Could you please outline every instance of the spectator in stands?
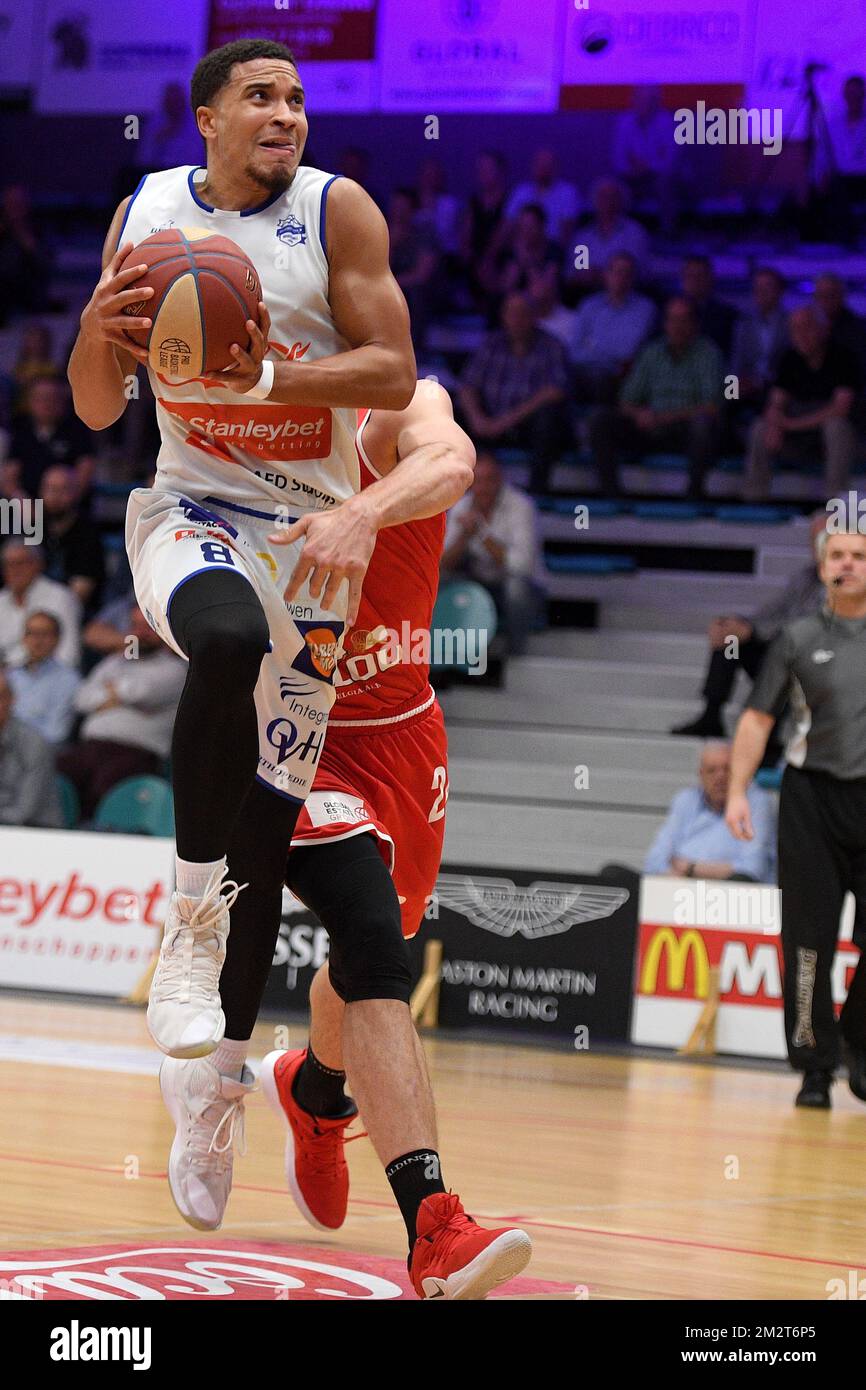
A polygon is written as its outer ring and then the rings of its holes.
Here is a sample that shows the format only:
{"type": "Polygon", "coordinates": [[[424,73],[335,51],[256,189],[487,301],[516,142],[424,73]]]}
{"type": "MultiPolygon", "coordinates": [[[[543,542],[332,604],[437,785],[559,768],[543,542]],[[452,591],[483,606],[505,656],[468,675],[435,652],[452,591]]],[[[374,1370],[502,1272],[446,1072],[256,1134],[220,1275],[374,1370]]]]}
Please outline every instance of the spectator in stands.
{"type": "Polygon", "coordinates": [[[580,227],[575,236],[576,246],[567,248],[565,272],[569,284],[583,293],[599,289],[604,281],[604,272],[612,256],[620,252],[626,252],[632,257],[638,278],[646,267],[649,253],[649,239],[645,230],[637,221],[625,215],[627,196],[625,187],[615,179],[603,178],[593,184],[592,201],[595,215],[587,224],[580,227]],[[578,250],[581,252],[581,265],[575,265],[578,250]]]}
{"type": "Polygon", "coordinates": [[[14,378],[17,390],[16,408],[23,408],[26,403],[27,390],[31,381],[37,377],[58,377],[60,368],[54,358],[52,333],[50,328],[46,323],[34,322],[27,326],[23,331],[14,370],[14,378]]]}
{"type": "Polygon", "coordinates": [[[573,310],[566,308],[559,298],[558,287],[555,279],[545,274],[539,274],[529,278],[527,295],[533,311],[536,326],[557,339],[568,352],[572,342],[575,314],[573,310]]]}
{"type": "Polygon", "coordinates": [[[73,469],[79,497],[85,495],[91,484],[95,467],[94,448],[90,432],[71,411],[67,384],[63,378],[44,376],[32,378],[28,389],[24,414],[14,423],[9,446],[9,457],[3,468],[1,492],[8,496],[38,497],[43,473],[52,465],[61,464],[73,469]]]}
{"type": "Polygon", "coordinates": [[[519,655],[524,652],[543,597],[536,508],[527,495],[504,480],[500,466],[492,454],[486,451],[478,454],[472,488],[449,512],[442,563],[443,578],[468,577],[482,584],[490,593],[496,605],[500,628],[505,632],[505,655],[519,655]]]}
{"type": "Polygon", "coordinates": [[[392,271],[405,296],[410,311],[413,339],[417,352],[423,348],[432,306],[434,288],[433,279],[439,260],[439,251],[429,231],[416,226],[417,200],[414,191],[408,188],[399,188],[392,194],[389,204],[390,263],[392,271]]]}
{"type": "Polygon", "coordinates": [[[16,717],[37,730],[49,744],[63,744],[69,737],[75,717],[75,696],[81,681],[79,674],[59,661],[55,655],[61,634],[60,623],[53,613],[37,610],[27,616],[22,643],[25,654],[22,664],[8,669],[9,682],[14,692],[16,717]]]}
{"type": "Polygon", "coordinates": [[[549,235],[562,246],[569,246],[580,208],[577,190],[573,184],[557,177],[557,163],[555,153],[549,148],[538,148],[532,158],[530,179],[519,184],[512,193],[506,207],[506,217],[510,220],[515,219],[522,208],[529,203],[538,204],[544,209],[549,235]]]}
{"type": "Polygon", "coordinates": [[[779,272],[770,267],[760,267],[754,273],[752,279],[752,293],[753,307],[739,317],[734,330],[733,371],[738,379],[739,399],[742,404],[762,408],[771,383],[774,379],[782,353],[788,345],[787,317],[782,305],[785,284],[779,272]]]}
{"type": "Polygon", "coordinates": [[[752,426],[745,468],[744,495],[748,500],[761,500],[770,496],[773,463],[786,457],[811,458],[823,452],[825,491],[831,497],[846,488],[856,452],[856,435],[851,416],[860,377],[856,359],[850,350],[831,341],[828,323],[812,306],[801,306],[789,315],[789,330],[792,346],[784,352],[763,414],[752,426]]]}
{"type": "Polygon", "coordinates": [[[478,157],[476,164],[476,182],[463,214],[460,234],[461,254],[470,289],[480,305],[487,305],[489,297],[495,293],[495,277],[497,258],[507,225],[504,214],[507,198],[506,165],[503,156],[498,151],[484,151],[478,157]]]}
{"type": "Polygon", "coordinates": [[[590,422],[590,442],[604,495],[615,496],[619,494],[618,457],[621,449],[640,455],[664,449],[683,450],[688,460],[688,496],[693,499],[702,498],[705,478],[717,456],[723,365],[717,345],[699,335],[693,305],[681,296],[669,300],[664,314],[664,333],[643,348],[620,390],[618,408],[601,407],[590,422]]]}
{"type": "MultiPolygon", "coordinates": [[[[780,592],[760,608],[751,619],[732,614],[715,617],[709,626],[710,654],[703,690],[704,708],[696,719],[671,730],[672,734],[710,738],[724,737],[722,711],[731,695],[738,670],[742,668],[753,681],[757,678],[767,649],[783,626],[789,621],[815,613],[823,604],[824,590],[818,571],[820,559],[816,550],[817,539],[826,528],[827,512],[823,509],[814,516],[810,530],[813,558],[793,575],[780,592]]],[[[768,744],[767,764],[775,765],[781,750],[778,742],[771,740],[768,744]]]]}
{"type": "Polygon", "coordinates": [[[449,257],[457,254],[459,243],[459,203],[456,197],[446,191],[446,172],[441,159],[430,157],[423,162],[418,178],[416,224],[426,230],[435,244],[449,257]]]}
{"type": "Polygon", "coordinates": [[[138,642],[138,656],[134,660],[135,647],[106,657],[87,675],[76,696],[76,709],[86,716],[81,728],[81,742],[58,755],[57,768],[74,782],[79,795],[83,819],[91,819],[100,800],[111,787],[128,776],[156,774],[169,752],[175,711],[185,679],[186,663],[168,650],[149,626],[140,610],[134,605],[129,616],[129,632],[138,642]]]}
{"type": "Polygon", "coordinates": [[[513,236],[500,255],[496,281],[497,302],[501,304],[502,297],[514,291],[530,292],[540,287],[542,295],[548,290],[558,293],[562,253],[559,245],[548,238],[546,227],[546,214],[539,204],[525,204],[517,215],[513,236]]]}
{"type": "Polygon", "coordinates": [[[676,149],[672,115],[661,108],[659,87],[643,86],[635,90],[632,109],[619,117],[614,135],[613,158],[614,172],[629,186],[634,206],[649,205],[659,210],[663,228],[670,232],[675,218],[673,191],[673,172],[676,149]]]}
{"type": "Polygon", "coordinates": [[[650,334],[657,312],[651,300],[635,291],[636,267],[632,254],[625,251],[612,255],[604,270],[604,290],[584,299],[575,313],[569,350],[577,373],[577,399],[597,403],[612,403],[624,373],[650,334]]]}
{"type": "Polygon", "coordinates": [[[159,111],[148,118],[142,143],[141,161],[146,170],[161,170],[200,163],[203,151],[203,141],[190,107],[186,87],[181,82],[169,81],[162,89],[159,111]]]}
{"type": "Polygon", "coordinates": [[[46,577],[44,573],[45,559],[41,547],[10,538],[3,548],[0,563],[4,585],[0,590],[0,662],[18,663],[26,657],[22,641],[26,620],[29,614],[38,610],[52,613],[59,620],[61,631],[57,652],[58,659],[69,667],[77,668],[80,660],[80,634],[81,604],[77,596],[69,588],[46,577]]]}
{"type": "Polygon", "coordinates": [[[831,117],[828,126],[833,164],[830,198],[833,232],[854,240],[860,228],[852,215],[855,206],[866,201],[866,83],[860,74],[849,76],[843,87],[844,109],[831,117]]]}
{"type": "Polygon", "coordinates": [[[674,797],[664,824],[658,833],[645,859],[644,873],[701,879],[742,880],[764,883],[773,882],[775,825],[771,798],[753,784],[748,794],[755,836],[749,842],[737,840],[725,824],[725,810],[730,774],[730,745],[726,743],[708,743],[703,750],[699,770],[699,787],[683,789],[674,797]]]}
{"type": "Polygon", "coordinates": [[[69,586],[81,601],[84,611],[91,611],[99,599],[105,576],[105,562],[99,535],[91,521],[81,515],[75,478],[71,469],[64,466],[55,466],[46,470],[42,477],[41,486],[45,527],[43,542],[48,577],[69,586]]]}
{"type": "Polygon", "coordinates": [[[714,295],[714,272],[710,259],[703,255],[690,255],[684,261],[681,272],[681,289],[683,294],[692,304],[696,313],[699,333],[717,343],[727,363],[730,357],[737,314],[733,306],[714,295]]]}
{"type": "Polygon", "coordinates": [[[552,467],[569,442],[569,420],[565,402],[569,384],[568,358],[560,341],[536,327],[531,304],[525,295],[514,293],[505,298],[502,309],[502,331],[491,335],[469,362],[462,379],[458,402],[472,437],[490,447],[518,447],[528,449],[531,455],[530,490],[546,492],[552,467]]]}
{"type": "Polygon", "coordinates": [[[0,328],[4,325],[10,314],[36,312],[45,307],[46,259],[32,220],[29,192],[22,185],[7,185],[0,194],[0,328]]]}
{"type": "Polygon", "coordinates": [[[829,326],[831,342],[839,345],[851,352],[857,360],[861,383],[866,375],[866,320],[851,309],[846,302],[846,288],[844,280],[836,273],[826,272],[816,278],[814,297],[816,307],[829,326]]]}
{"type": "MultiPolygon", "coordinates": [[[[82,632],[82,641],[87,654],[91,654],[90,665],[94,664],[92,656],[100,657],[123,651],[129,635],[129,614],[136,601],[134,592],[130,584],[128,590],[118,597],[110,599],[85,626],[82,632]]],[[[88,663],[86,655],[85,670],[88,663]]]]}
{"type": "Polygon", "coordinates": [[[51,747],[35,729],[13,715],[14,695],[6,673],[0,668],[0,825],[24,827],[57,828],[63,823],[51,747]]]}
{"type": "Polygon", "coordinates": [[[380,192],[371,182],[369,174],[370,155],[368,150],[362,147],[354,145],[348,145],[342,150],[337,162],[337,172],[357,182],[368,194],[379,207],[384,209],[386,204],[380,192]]]}

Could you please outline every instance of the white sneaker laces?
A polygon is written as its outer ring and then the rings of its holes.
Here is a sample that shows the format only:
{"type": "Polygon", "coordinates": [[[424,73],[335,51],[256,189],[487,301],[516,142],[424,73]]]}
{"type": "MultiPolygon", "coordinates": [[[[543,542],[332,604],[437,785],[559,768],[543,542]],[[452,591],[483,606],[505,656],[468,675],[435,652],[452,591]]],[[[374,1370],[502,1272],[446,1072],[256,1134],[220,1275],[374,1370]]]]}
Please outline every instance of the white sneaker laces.
{"type": "Polygon", "coordinates": [[[226,1101],[219,1097],[215,1099],[205,1098],[189,1129],[187,1143],[194,1159],[212,1165],[212,1155],[230,1155],[236,1141],[239,1156],[244,1156],[246,1151],[244,1108],[244,1097],[226,1101]],[[207,1117],[209,1111],[216,1109],[224,1105],[223,1113],[216,1124],[207,1117]]]}
{"type": "Polygon", "coordinates": [[[195,997],[210,1002],[218,984],[226,935],[216,928],[223,914],[229,911],[246,884],[240,885],[233,881],[222,881],[228,870],[223,868],[214,871],[201,898],[187,921],[181,919],[172,934],[164,939],[159,963],[158,992],[160,1000],[175,998],[184,1003],[195,997]]]}

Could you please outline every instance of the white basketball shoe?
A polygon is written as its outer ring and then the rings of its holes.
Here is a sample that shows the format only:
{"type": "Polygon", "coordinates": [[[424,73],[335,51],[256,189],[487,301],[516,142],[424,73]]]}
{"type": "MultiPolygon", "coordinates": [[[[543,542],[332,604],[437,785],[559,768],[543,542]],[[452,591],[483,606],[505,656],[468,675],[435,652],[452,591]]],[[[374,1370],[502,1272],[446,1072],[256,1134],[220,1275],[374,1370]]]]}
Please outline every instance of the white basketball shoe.
{"type": "Polygon", "coordinates": [[[226,943],[230,924],[229,911],[244,885],[222,880],[228,869],[222,867],[214,871],[201,899],[187,898],[175,892],[172,896],[158,960],[150,990],[147,1017],[149,1033],[162,1052],[174,1058],[193,1058],[210,1054],[224,1037],[225,1021],[219,994],[219,980],[226,953],[226,943]]]}
{"type": "Polygon", "coordinates": [[[245,1153],[244,1126],[244,1099],[256,1089],[254,1074],[245,1064],[240,1082],[222,1075],[207,1058],[185,1060],[166,1058],[160,1068],[160,1087],[165,1104],[175,1123],[176,1132],[169,1156],[168,1178],[172,1198],[182,1218],[198,1230],[214,1230],[220,1227],[231,1189],[234,1144],[241,1156],[245,1153]]]}

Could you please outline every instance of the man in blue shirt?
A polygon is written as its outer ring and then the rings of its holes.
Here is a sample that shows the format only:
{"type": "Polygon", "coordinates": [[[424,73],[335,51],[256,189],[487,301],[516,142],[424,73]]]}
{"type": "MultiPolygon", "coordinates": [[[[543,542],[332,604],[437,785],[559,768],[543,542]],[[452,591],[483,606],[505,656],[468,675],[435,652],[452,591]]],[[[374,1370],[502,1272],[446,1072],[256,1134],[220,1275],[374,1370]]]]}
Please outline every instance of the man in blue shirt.
{"type": "Polygon", "coordinates": [[[27,617],[23,637],[23,645],[26,655],[22,665],[9,670],[8,677],[14,698],[15,718],[36,730],[52,745],[62,744],[69,736],[75,716],[74,698],[82,677],[77,672],[58,661],[54,654],[60,638],[60,622],[54,614],[37,610],[27,617]]]}
{"type": "Polygon", "coordinates": [[[644,866],[645,873],[720,880],[743,879],[768,884],[775,878],[774,852],[775,834],[773,805],[769,796],[752,785],[748,795],[755,837],[748,841],[737,840],[725,823],[725,810],[730,773],[731,749],[727,743],[707,743],[704,748],[699,769],[700,787],[683,789],[674,797],[666,820],[647,855],[644,866]]]}
{"type": "Polygon", "coordinates": [[[577,391],[579,399],[605,403],[613,403],[618,384],[650,333],[657,313],[652,301],[635,291],[636,265],[634,256],[622,250],[611,257],[604,270],[604,291],[589,296],[582,301],[575,315],[571,335],[570,356],[577,369],[577,391]]]}

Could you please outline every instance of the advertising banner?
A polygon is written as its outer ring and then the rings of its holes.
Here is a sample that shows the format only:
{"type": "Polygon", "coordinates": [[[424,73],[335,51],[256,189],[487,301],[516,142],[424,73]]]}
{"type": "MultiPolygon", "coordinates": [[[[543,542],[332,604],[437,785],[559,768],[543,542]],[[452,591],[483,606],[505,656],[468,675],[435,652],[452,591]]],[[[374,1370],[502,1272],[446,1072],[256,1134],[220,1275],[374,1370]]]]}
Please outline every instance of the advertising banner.
{"type": "Polygon", "coordinates": [[[437,116],[443,112],[549,111],[555,109],[561,66],[561,47],[565,8],[558,0],[536,0],[529,13],[523,0],[433,0],[430,5],[408,4],[403,0],[382,0],[382,22],[380,26],[381,108],[387,111],[410,111],[437,116]]]}
{"type": "Polygon", "coordinates": [[[159,941],[173,885],[174,840],[153,837],[46,830],[4,828],[0,833],[0,986],[122,997],[129,992],[141,977],[159,941]]]}
{"type": "Polygon", "coordinates": [[[206,24],[206,0],[188,0],[167,10],[164,0],[136,0],[135,4],[110,4],[103,0],[45,0],[39,43],[39,65],[36,96],[37,109],[42,113],[106,114],[117,113],[141,115],[158,110],[165,85],[176,81],[187,87],[193,70],[205,50],[206,24]]]}
{"type": "MultiPolygon", "coordinates": [[[[718,967],[720,999],[716,1025],[716,1051],[754,1057],[782,1058],[786,1056],[783,1021],[782,970],[778,889],[766,886],[649,876],[642,879],[631,1039],[636,1044],[680,1048],[686,1043],[699,1018],[708,995],[711,968],[718,967]]],[[[832,977],[833,998],[838,1006],[843,1002],[860,954],[852,942],[853,901],[849,900],[843,915],[832,977]]]]}
{"type": "MultiPolygon", "coordinates": [[[[622,888],[615,888],[590,875],[541,876],[530,872],[447,868],[442,871],[422,929],[411,945],[415,981],[421,973],[425,941],[434,937],[444,944],[438,1021],[445,1028],[470,1028],[556,1038],[575,1037],[575,1046],[590,1047],[594,1040],[628,1040],[637,906],[622,888]]],[[[312,976],[328,956],[328,934],[308,911],[286,894],[281,932],[265,998],[268,1008],[305,1010],[312,976]]]]}

